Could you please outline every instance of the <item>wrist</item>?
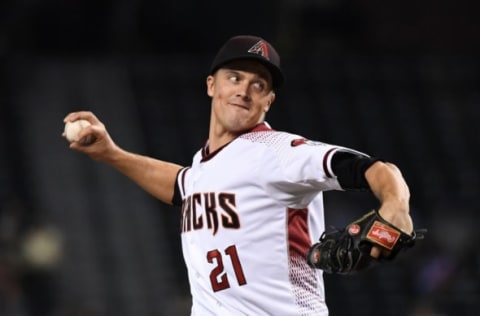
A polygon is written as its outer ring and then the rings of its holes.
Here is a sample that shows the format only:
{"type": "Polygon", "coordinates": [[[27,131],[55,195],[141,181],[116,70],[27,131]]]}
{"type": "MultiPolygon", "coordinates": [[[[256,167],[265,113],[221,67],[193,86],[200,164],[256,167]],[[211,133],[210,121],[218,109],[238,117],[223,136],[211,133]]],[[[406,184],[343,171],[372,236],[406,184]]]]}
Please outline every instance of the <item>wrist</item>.
{"type": "Polygon", "coordinates": [[[383,204],[378,211],[379,215],[385,220],[404,232],[410,235],[413,231],[413,223],[409,213],[409,209],[408,204],[402,203],[390,204],[392,203],[383,204]]]}

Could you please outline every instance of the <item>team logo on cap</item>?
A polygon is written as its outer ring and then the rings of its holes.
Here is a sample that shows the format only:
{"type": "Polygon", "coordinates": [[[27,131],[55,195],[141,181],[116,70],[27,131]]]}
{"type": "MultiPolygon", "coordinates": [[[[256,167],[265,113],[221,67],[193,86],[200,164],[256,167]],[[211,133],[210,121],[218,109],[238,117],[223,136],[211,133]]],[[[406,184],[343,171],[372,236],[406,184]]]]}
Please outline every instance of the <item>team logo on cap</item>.
{"type": "Polygon", "coordinates": [[[249,53],[253,53],[262,56],[268,60],[269,60],[269,56],[268,47],[266,43],[264,41],[260,40],[248,50],[249,53]]]}

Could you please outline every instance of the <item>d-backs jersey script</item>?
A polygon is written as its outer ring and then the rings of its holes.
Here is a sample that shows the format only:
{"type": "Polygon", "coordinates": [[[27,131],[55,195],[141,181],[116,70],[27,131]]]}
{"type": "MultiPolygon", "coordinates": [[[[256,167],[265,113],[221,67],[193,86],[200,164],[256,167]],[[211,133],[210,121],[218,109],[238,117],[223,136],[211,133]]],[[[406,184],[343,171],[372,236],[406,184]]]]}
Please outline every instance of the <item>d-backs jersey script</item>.
{"type": "Polygon", "coordinates": [[[308,140],[297,135],[273,130],[264,122],[251,131],[242,135],[213,153],[208,153],[207,146],[195,154],[192,165],[181,170],[177,175],[176,201],[182,204],[181,235],[184,259],[187,266],[192,297],[192,315],[327,315],[328,311],[325,302],[322,271],[309,267],[305,258],[312,241],[316,241],[324,230],[324,216],[322,191],[342,190],[331,168],[331,157],[337,151],[350,149],[308,140]]]}

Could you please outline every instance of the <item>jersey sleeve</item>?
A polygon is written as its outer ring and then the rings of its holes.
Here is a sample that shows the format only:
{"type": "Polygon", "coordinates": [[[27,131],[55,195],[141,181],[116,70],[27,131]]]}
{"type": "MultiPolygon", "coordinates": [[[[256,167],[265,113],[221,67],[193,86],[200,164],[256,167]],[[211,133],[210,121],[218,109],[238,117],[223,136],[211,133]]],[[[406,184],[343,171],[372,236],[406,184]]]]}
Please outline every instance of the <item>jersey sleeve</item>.
{"type": "Polygon", "coordinates": [[[190,167],[187,167],[180,169],[178,173],[177,172],[176,184],[174,190],[174,195],[172,199],[172,204],[176,206],[181,206],[185,195],[185,178],[190,167]]]}
{"type": "Polygon", "coordinates": [[[365,177],[366,170],[373,164],[378,161],[382,161],[381,159],[368,156],[357,152],[353,152],[349,150],[337,150],[332,158],[331,164],[332,170],[337,178],[343,190],[369,190],[369,185],[365,177]]]}
{"type": "Polygon", "coordinates": [[[314,190],[324,191],[342,189],[332,167],[332,159],[335,153],[344,148],[338,146],[320,142],[303,139],[293,139],[285,145],[284,153],[278,151],[278,161],[287,181],[300,185],[309,186],[314,190]]]}
{"type": "MultiPolygon", "coordinates": [[[[299,206],[306,205],[321,191],[340,190],[346,189],[342,186],[336,171],[340,170],[335,167],[333,161],[337,153],[349,153],[356,157],[369,157],[369,156],[355,150],[340,146],[316,141],[308,140],[299,136],[289,134],[283,135],[279,134],[275,136],[280,139],[273,141],[271,147],[272,161],[276,161],[276,170],[272,169],[267,172],[280,174],[275,181],[270,183],[270,187],[272,194],[278,197],[289,205],[299,206]]],[[[345,170],[342,166],[341,170],[345,170]]],[[[346,174],[349,172],[342,172],[346,174]]]]}

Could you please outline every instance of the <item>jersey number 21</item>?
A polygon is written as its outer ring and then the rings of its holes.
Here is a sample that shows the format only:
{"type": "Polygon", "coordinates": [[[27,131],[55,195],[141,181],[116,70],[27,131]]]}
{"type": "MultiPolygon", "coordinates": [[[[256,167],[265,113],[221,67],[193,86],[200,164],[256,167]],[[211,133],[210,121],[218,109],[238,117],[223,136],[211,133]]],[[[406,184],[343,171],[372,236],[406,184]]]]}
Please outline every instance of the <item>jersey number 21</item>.
{"type": "Polygon", "coordinates": [[[238,285],[242,286],[247,283],[242,268],[235,245],[231,245],[224,250],[225,256],[217,249],[212,250],[207,253],[207,262],[217,264],[213,269],[210,274],[210,279],[212,288],[215,292],[229,288],[230,284],[227,275],[224,271],[224,262],[223,258],[229,257],[234,270],[238,285]]]}

